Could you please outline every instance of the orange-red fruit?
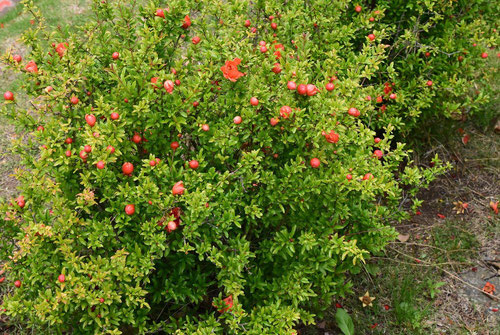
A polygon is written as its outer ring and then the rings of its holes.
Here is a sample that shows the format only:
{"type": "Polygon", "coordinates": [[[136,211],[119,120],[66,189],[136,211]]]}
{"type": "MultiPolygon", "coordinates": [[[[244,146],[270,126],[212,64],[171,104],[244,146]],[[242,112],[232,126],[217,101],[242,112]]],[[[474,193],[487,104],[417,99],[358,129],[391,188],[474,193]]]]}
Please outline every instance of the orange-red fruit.
{"type": "Polygon", "coordinates": [[[426,85],[430,87],[433,85],[433,82],[429,80],[430,81],[427,81],[426,85]]]}
{"type": "Polygon", "coordinates": [[[255,97],[252,97],[250,100],[250,104],[253,106],[257,106],[259,104],[259,100],[255,97]]]}
{"type": "Polygon", "coordinates": [[[486,59],[488,56],[489,55],[485,52],[484,51],[481,55],[481,58],[486,59]]]}
{"type": "Polygon", "coordinates": [[[377,159],[381,159],[383,156],[383,152],[380,150],[376,150],[373,152],[373,156],[377,158],[377,159]]]}
{"type": "Polygon", "coordinates": [[[348,114],[354,117],[359,117],[360,113],[356,108],[353,107],[348,110],[348,114]]]}
{"type": "Polygon", "coordinates": [[[133,215],[135,212],[135,205],[133,204],[129,204],[125,206],[125,213],[128,215],[133,215]]]}
{"type": "Polygon", "coordinates": [[[123,174],[128,175],[132,174],[133,170],[134,172],[134,167],[132,163],[126,162],[122,165],[122,170],[123,174]]]}
{"type": "Polygon", "coordinates": [[[10,91],[8,91],[4,93],[4,99],[8,101],[14,101],[14,94],[10,91]]]}
{"type": "Polygon", "coordinates": [[[132,141],[137,144],[138,144],[142,141],[142,137],[139,134],[135,133],[132,138],[132,141]]]}
{"type": "Polygon", "coordinates": [[[196,160],[191,160],[189,163],[189,167],[192,169],[197,169],[199,166],[199,162],[196,160]]]}
{"type": "Polygon", "coordinates": [[[13,59],[15,62],[20,63],[22,60],[22,56],[17,54],[15,55],[13,55],[13,59]]]}
{"type": "Polygon", "coordinates": [[[73,153],[69,150],[68,149],[65,153],[66,157],[70,157],[72,154],[73,153]]]}
{"type": "Polygon", "coordinates": [[[65,276],[64,274],[60,274],[58,277],[58,281],[61,283],[64,283],[65,281],[65,276]]]}
{"type": "Polygon", "coordinates": [[[265,46],[261,46],[260,48],[260,52],[263,53],[267,52],[267,47],[265,46]]]}
{"type": "Polygon", "coordinates": [[[87,114],[85,117],[85,119],[87,123],[90,127],[93,127],[95,125],[96,121],[96,117],[92,114],[87,114]]]}
{"type": "Polygon", "coordinates": [[[74,105],[78,104],[79,100],[76,96],[72,96],[74,97],[70,97],[72,98],[70,99],[72,104],[74,105]]]}
{"type": "Polygon", "coordinates": [[[112,112],[110,116],[112,120],[118,120],[119,118],[119,114],[116,112],[112,112]]]}
{"type": "Polygon", "coordinates": [[[14,285],[16,288],[20,288],[22,284],[20,280],[16,280],[14,283],[14,285]]]}
{"type": "Polygon", "coordinates": [[[374,141],[377,145],[381,140],[380,138],[376,137],[375,139],[374,137],[374,141]]]}
{"type": "Polygon", "coordinates": [[[179,181],[173,186],[172,191],[173,195],[182,195],[185,189],[183,183],[183,181],[179,181]]]}
{"type": "Polygon", "coordinates": [[[156,161],[155,160],[151,160],[149,163],[150,166],[153,167],[156,165],[156,161]]]}
{"type": "Polygon", "coordinates": [[[112,54],[112,58],[115,60],[117,60],[119,57],[120,56],[118,52],[115,52],[112,54]]]}
{"type": "Polygon", "coordinates": [[[180,145],[179,144],[177,141],[175,141],[170,144],[171,149],[175,151],[176,150],[178,149],[180,145]]]}
{"type": "Polygon", "coordinates": [[[316,86],[312,84],[307,84],[306,87],[306,92],[308,96],[313,96],[318,93],[318,90],[316,86]]]}
{"type": "Polygon", "coordinates": [[[109,145],[108,144],[107,149],[110,153],[111,154],[113,154],[115,152],[115,148],[113,146],[109,145]]]}
{"type": "Polygon", "coordinates": [[[84,146],[84,150],[86,153],[90,153],[92,150],[91,146],[90,145],[86,145],[84,146]]]}
{"type": "Polygon", "coordinates": [[[295,90],[297,87],[296,83],[292,81],[288,81],[287,86],[289,90],[295,90]]]}
{"type": "Polygon", "coordinates": [[[174,221],[169,221],[167,224],[166,229],[169,233],[177,229],[177,227],[178,227],[176,222],[174,221]]]}
{"type": "Polygon", "coordinates": [[[328,83],[325,85],[325,89],[328,91],[333,91],[335,87],[336,86],[332,83],[328,83]]]}
{"type": "Polygon", "coordinates": [[[277,28],[277,24],[274,22],[272,23],[271,24],[271,28],[274,30],[278,29],[277,28]]]}
{"type": "Polygon", "coordinates": [[[355,7],[355,11],[359,13],[360,12],[362,11],[362,7],[358,5],[358,6],[355,7]]]}
{"type": "Polygon", "coordinates": [[[249,27],[251,24],[250,20],[246,19],[248,20],[245,20],[245,24],[244,22],[245,27],[249,27]]]}
{"type": "Polygon", "coordinates": [[[104,169],[105,165],[105,162],[101,160],[102,161],[98,161],[96,164],[96,167],[99,169],[104,169]]]}
{"type": "Polygon", "coordinates": [[[174,86],[174,82],[170,80],[166,80],[164,83],[164,87],[166,91],[170,94],[173,92],[174,86]]]}
{"type": "Polygon", "coordinates": [[[278,124],[279,120],[278,118],[271,118],[270,122],[271,126],[276,126],[274,125],[278,124]]]}
{"type": "Polygon", "coordinates": [[[242,120],[241,116],[236,116],[235,118],[234,116],[233,122],[238,125],[242,122],[242,120]]]}
{"type": "Polygon", "coordinates": [[[307,89],[306,85],[302,84],[301,84],[297,86],[297,91],[300,95],[304,95],[307,94],[307,89]]]}
{"type": "Polygon", "coordinates": [[[312,158],[310,161],[310,163],[311,167],[316,168],[318,168],[320,165],[320,160],[317,158],[312,158]]]}
{"type": "Polygon", "coordinates": [[[362,179],[365,180],[373,179],[373,175],[370,173],[368,173],[364,175],[362,179]]]}
{"type": "Polygon", "coordinates": [[[376,39],[374,38],[376,38],[374,34],[369,34],[368,37],[369,40],[372,41],[376,39]]]}
{"type": "Polygon", "coordinates": [[[346,178],[348,181],[352,180],[352,175],[351,174],[347,174],[346,177],[346,178]]]}
{"type": "Polygon", "coordinates": [[[389,98],[394,100],[395,98],[396,100],[397,96],[395,93],[391,93],[393,94],[390,94],[389,98]]]}
{"type": "Polygon", "coordinates": [[[81,151],[80,151],[79,155],[81,159],[85,161],[88,157],[87,153],[83,150],[81,151]]]}

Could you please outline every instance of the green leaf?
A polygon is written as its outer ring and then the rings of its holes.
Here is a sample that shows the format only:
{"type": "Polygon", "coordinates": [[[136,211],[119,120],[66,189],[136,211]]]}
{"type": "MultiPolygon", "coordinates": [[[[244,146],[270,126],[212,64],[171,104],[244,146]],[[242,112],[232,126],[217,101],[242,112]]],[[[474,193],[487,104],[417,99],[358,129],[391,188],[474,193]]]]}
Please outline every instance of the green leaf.
{"type": "Polygon", "coordinates": [[[343,334],[348,335],[354,335],[354,325],[352,319],[348,313],[343,309],[342,308],[338,308],[335,316],[337,323],[338,326],[341,330],[343,334]]]}

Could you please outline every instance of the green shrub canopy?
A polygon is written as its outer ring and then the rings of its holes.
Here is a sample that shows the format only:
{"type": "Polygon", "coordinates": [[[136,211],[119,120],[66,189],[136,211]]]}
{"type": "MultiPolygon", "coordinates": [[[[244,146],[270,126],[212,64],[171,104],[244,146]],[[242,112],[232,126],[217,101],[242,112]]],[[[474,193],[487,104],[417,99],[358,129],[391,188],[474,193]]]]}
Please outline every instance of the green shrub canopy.
{"type": "Polygon", "coordinates": [[[470,79],[488,80],[487,64],[483,56],[498,38],[488,27],[494,8],[488,1],[372,1],[370,5],[341,0],[253,1],[216,1],[174,0],[165,5],[155,1],[143,6],[135,1],[93,1],[93,20],[73,31],[47,31],[40,13],[30,1],[26,4],[37,20],[22,38],[32,51],[21,60],[12,49],[1,59],[22,74],[32,105],[24,110],[17,91],[7,96],[2,110],[28,133],[24,141],[19,140],[13,150],[22,156],[24,168],[16,173],[21,183],[19,197],[2,206],[1,250],[7,280],[2,285],[13,287],[4,295],[3,312],[12,320],[45,332],[85,334],[155,333],[202,334],[290,334],[299,322],[310,323],[329,306],[333,296],[347,294],[352,286],[348,277],[356,274],[371,253],[378,252],[396,235],[392,224],[402,220],[421,203],[414,195],[447,167],[434,158],[431,167],[414,165],[403,141],[413,129],[439,117],[473,114],[489,94],[471,89],[470,79]]]}

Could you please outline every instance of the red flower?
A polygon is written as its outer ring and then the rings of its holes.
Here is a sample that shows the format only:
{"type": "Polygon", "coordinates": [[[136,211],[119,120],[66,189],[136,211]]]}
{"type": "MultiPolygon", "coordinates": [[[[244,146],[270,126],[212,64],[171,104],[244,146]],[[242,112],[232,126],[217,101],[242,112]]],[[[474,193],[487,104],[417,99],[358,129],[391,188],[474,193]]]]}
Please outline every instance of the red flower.
{"type": "Polygon", "coordinates": [[[221,71],[222,71],[225,78],[235,83],[237,79],[245,75],[245,74],[238,71],[238,66],[241,62],[240,58],[236,58],[232,61],[226,61],[225,65],[221,67],[221,71]]]}
{"type": "Polygon", "coordinates": [[[335,133],[336,132],[332,130],[329,134],[325,134],[324,136],[327,141],[327,142],[332,143],[337,143],[339,140],[339,134],[335,133]]]}
{"type": "Polygon", "coordinates": [[[37,64],[33,61],[29,61],[26,66],[25,69],[27,72],[34,73],[38,73],[38,69],[37,64]]]}
{"type": "Polygon", "coordinates": [[[486,293],[489,294],[493,294],[496,290],[495,285],[494,285],[489,282],[487,282],[483,288],[482,290],[486,293]]]}
{"type": "Polygon", "coordinates": [[[389,86],[389,83],[385,83],[384,92],[385,94],[389,94],[392,90],[392,87],[389,86]]]}
{"type": "Polygon", "coordinates": [[[286,119],[288,118],[292,111],[291,107],[287,106],[282,106],[280,110],[280,116],[286,119]]]}
{"type": "Polygon", "coordinates": [[[59,43],[56,48],[56,51],[59,55],[61,59],[64,55],[67,49],[68,45],[67,43],[59,43]]]}
{"type": "Polygon", "coordinates": [[[183,183],[183,181],[179,181],[173,186],[172,191],[173,195],[182,195],[185,189],[183,183]]]}
{"type": "Polygon", "coordinates": [[[175,218],[174,221],[177,225],[180,225],[181,220],[180,219],[181,211],[180,207],[175,207],[170,211],[169,215],[173,216],[175,218]]]}
{"type": "Polygon", "coordinates": [[[224,299],[223,300],[223,301],[227,307],[223,308],[218,311],[221,313],[223,313],[231,309],[232,309],[233,305],[233,300],[232,295],[231,295],[224,299]]]}
{"type": "Polygon", "coordinates": [[[187,29],[191,26],[191,21],[189,16],[187,14],[184,19],[184,21],[182,25],[182,28],[187,29]]]}

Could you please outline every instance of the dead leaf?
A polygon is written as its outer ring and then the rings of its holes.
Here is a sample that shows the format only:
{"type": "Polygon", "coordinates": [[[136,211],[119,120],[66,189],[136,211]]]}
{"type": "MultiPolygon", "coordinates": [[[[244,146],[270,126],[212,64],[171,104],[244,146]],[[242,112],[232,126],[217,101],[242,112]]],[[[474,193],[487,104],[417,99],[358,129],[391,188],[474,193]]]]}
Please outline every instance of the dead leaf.
{"type": "Polygon", "coordinates": [[[409,234],[405,235],[401,234],[399,234],[397,238],[400,242],[407,242],[409,238],[409,234]]]}
{"type": "Polygon", "coordinates": [[[468,207],[468,203],[464,203],[460,201],[456,202],[454,202],[452,203],[456,206],[455,207],[456,214],[464,214],[468,207]]]}
{"type": "Polygon", "coordinates": [[[368,291],[363,295],[365,296],[359,297],[359,299],[362,303],[363,307],[372,306],[373,306],[372,302],[376,299],[375,297],[371,297],[368,291]]]}
{"type": "Polygon", "coordinates": [[[498,120],[497,121],[495,125],[495,129],[494,127],[495,132],[500,132],[500,119],[498,120]]]}
{"type": "Polygon", "coordinates": [[[317,327],[321,329],[325,329],[326,327],[326,321],[323,321],[319,323],[318,322],[317,327]]]}
{"type": "Polygon", "coordinates": [[[498,214],[499,210],[498,209],[498,203],[500,202],[496,201],[497,202],[490,201],[490,208],[495,212],[493,213],[498,214]]]}
{"type": "Polygon", "coordinates": [[[465,145],[469,142],[470,138],[471,137],[467,134],[463,136],[462,139],[462,143],[465,145]]]}

